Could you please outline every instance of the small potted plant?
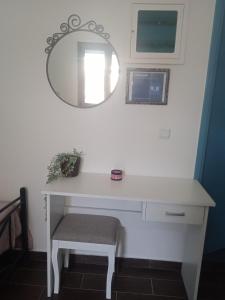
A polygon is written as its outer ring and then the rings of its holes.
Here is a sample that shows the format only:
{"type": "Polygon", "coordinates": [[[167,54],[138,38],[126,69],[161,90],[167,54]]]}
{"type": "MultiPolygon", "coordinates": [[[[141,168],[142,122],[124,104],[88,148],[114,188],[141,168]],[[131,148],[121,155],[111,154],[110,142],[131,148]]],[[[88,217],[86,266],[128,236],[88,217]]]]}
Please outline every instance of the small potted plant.
{"type": "Polygon", "coordinates": [[[81,152],[79,152],[75,149],[73,149],[73,152],[64,153],[60,153],[54,156],[50,163],[48,167],[48,171],[49,171],[47,178],[47,183],[51,182],[59,177],[73,177],[78,176],[81,157],[81,152]]]}

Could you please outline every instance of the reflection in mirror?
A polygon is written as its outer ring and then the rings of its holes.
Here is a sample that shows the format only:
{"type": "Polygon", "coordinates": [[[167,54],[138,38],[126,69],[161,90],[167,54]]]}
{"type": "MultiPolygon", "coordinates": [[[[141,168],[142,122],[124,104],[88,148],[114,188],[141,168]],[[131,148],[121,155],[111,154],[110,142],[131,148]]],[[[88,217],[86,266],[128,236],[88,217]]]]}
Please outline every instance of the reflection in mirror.
{"type": "Polygon", "coordinates": [[[119,78],[119,62],[115,51],[108,39],[92,30],[76,29],[60,38],[47,53],[48,53],[47,67],[47,74],[49,82],[53,90],[58,97],[70,105],[78,107],[91,107],[99,104],[106,100],[111,95],[115,89],[119,78]]]}
{"type": "Polygon", "coordinates": [[[117,59],[115,53],[113,49],[109,44],[97,43],[78,42],[78,66],[79,64],[78,73],[79,80],[78,95],[78,101],[80,105],[92,104],[98,104],[104,101],[105,98],[112,93],[114,89],[117,82],[118,77],[119,67],[117,59]]]}

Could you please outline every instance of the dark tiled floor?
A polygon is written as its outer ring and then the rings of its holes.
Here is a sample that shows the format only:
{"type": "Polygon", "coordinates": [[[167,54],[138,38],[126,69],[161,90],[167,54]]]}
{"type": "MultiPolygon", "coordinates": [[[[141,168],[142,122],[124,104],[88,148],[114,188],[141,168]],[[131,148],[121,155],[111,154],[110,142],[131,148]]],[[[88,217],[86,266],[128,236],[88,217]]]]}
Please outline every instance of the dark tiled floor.
{"type": "Polygon", "coordinates": [[[213,262],[213,263],[207,260],[207,261],[203,262],[202,271],[200,279],[199,291],[199,295],[198,299],[201,300],[225,300],[225,263],[219,262],[213,262]]]}
{"type": "MultiPolygon", "coordinates": [[[[162,265],[155,262],[150,262],[146,266],[146,262],[142,264],[136,260],[126,260],[124,259],[117,264],[116,271],[113,281],[113,287],[112,300],[182,300],[187,299],[180,273],[180,264],[172,264],[162,265]]],[[[86,258],[79,258],[76,262],[72,256],[69,269],[63,271],[60,293],[52,297],[52,300],[105,300],[105,291],[106,269],[105,261],[99,260],[98,265],[94,264],[86,258]]],[[[1,279],[0,284],[0,297],[4,300],[47,300],[46,293],[46,260],[45,255],[37,254],[33,254],[31,258],[27,257],[16,269],[11,275],[1,279]]],[[[217,277],[212,276],[212,272],[208,268],[202,276],[202,281],[200,289],[199,300],[221,300],[225,299],[225,294],[223,287],[225,282],[222,275],[224,275],[223,270],[220,270],[220,275],[217,277]],[[222,288],[217,288],[219,283],[222,288]]]]}

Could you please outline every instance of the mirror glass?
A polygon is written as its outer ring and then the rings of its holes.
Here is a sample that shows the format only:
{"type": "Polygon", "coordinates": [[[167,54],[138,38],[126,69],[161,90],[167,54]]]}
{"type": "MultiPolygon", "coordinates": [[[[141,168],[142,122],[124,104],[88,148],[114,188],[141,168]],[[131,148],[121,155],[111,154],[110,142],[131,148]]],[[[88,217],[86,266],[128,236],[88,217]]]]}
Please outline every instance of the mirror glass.
{"type": "Polygon", "coordinates": [[[83,30],[79,30],[67,34],[57,42],[48,55],[47,66],[47,74],[50,85],[57,96],[62,100],[70,105],[82,108],[95,106],[105,101],[114,91],[118,81],[119,75],[119,64],[117,55],[110,42],[94,32],[83,30]]]}

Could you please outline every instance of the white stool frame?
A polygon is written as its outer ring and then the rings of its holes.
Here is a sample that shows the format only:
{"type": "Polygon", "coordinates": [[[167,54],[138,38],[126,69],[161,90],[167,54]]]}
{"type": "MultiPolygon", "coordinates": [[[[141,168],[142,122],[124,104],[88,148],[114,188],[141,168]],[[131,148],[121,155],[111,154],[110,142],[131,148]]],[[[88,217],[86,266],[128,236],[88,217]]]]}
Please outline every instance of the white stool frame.
{"type": "Polygon", "coordinates": [[[55,240],[52,241],[52,260],[54,275],[54,293],[57,294],[59,293],[60,279],[62,263],[62,260],[59,253],[61,249],[65,249],[65,254],[64,265],[67,269],[69,265],[69,255],[70,250],[84,250],[100,252],[105,253],[108,258],[108,267],[106,285],[106,298],[111,300],[112,280],[113,274],[115,270],[115,257],[118,239],[116,239],[116,245],[90,243],[78,242],[69,241],[55,240]]]}

